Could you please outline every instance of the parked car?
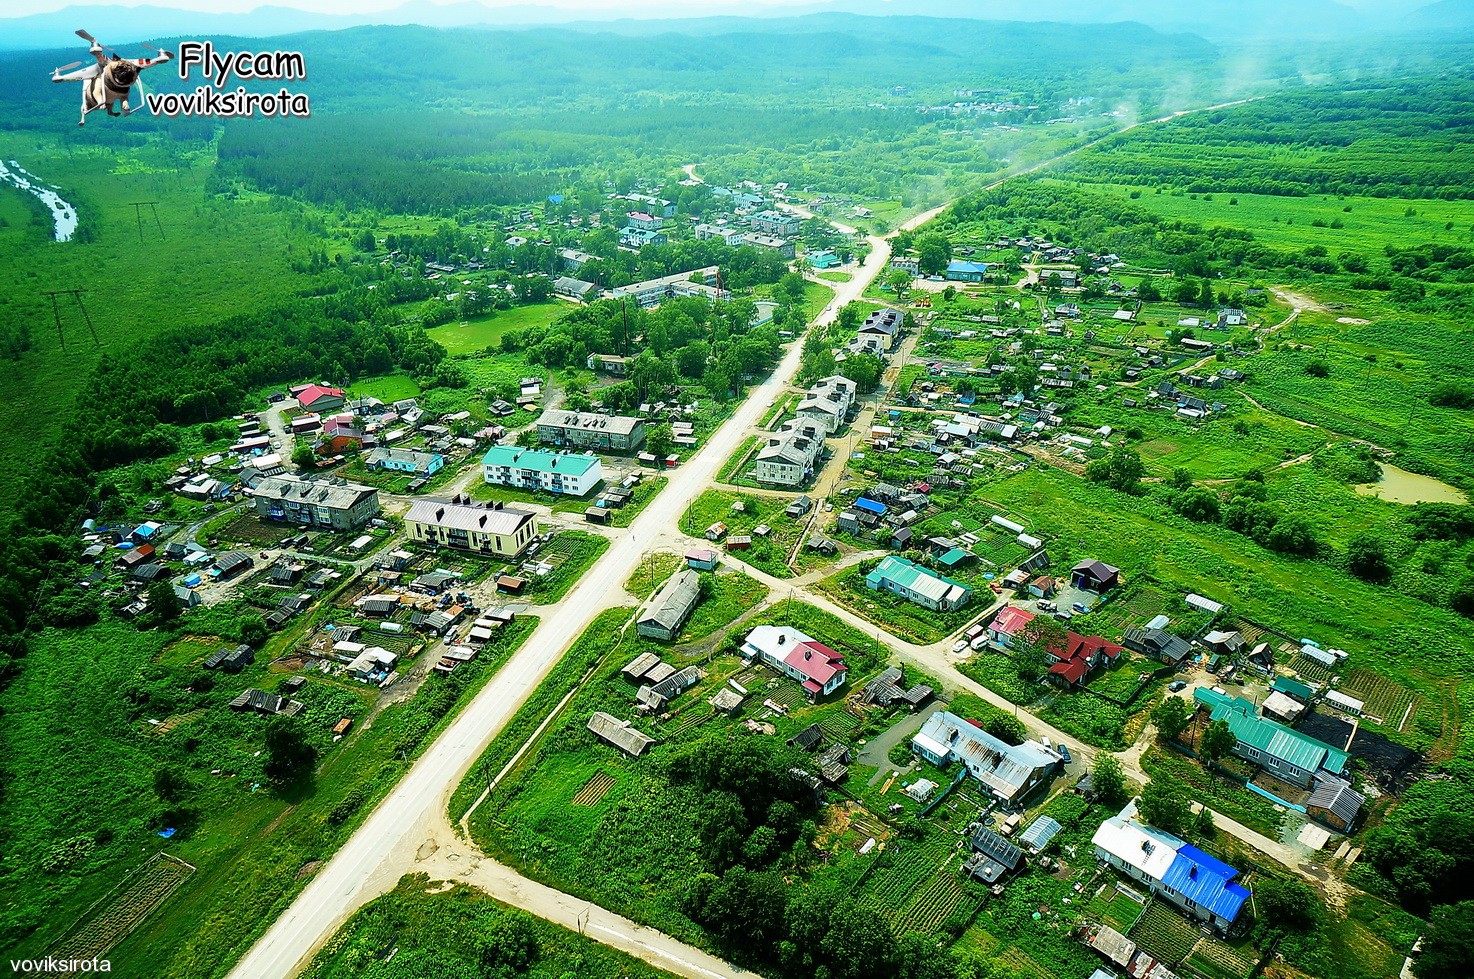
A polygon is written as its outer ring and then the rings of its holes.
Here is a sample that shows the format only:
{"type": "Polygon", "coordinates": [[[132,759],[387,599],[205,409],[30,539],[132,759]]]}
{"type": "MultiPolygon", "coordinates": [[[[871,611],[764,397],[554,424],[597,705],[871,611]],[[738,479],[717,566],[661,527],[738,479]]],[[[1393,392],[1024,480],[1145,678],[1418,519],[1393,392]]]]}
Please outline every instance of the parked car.
{"type": "Polygon", "coordinates": [[[1168,686],[1169,691],[1174,692],[1178,692],[1184,689],[1187,685],[1185,680],[1178,679],[1171,682],[1168,686]]]}
{"type": "Polygon", "coordinates": [[[972,640],[971,644],[971,648],[976,651],[979,651],[985,648],[988,642],[987,636],[980,636],[972,640]]]}
{"type": "Polygon", "coordinates": [[[1068,748],[1065,744],[1061,743],[1058,747],[1058,750],[1065,764],[1070,764],[1072,760],[1071,754],[1068,748]]]}
{"type": "Polygon", "coordinates": [[[1082,603],[1078,602],[1072,604],[1073,611],[1079,613],[1087,613],[1091,610],[1082,603]]]}
{"type": "Polygon", "coordinates": [[[959,638],[952,648],[952,653],[959,653],[965,650],[968,646],[968,640],[965,638],[959,638]]]}

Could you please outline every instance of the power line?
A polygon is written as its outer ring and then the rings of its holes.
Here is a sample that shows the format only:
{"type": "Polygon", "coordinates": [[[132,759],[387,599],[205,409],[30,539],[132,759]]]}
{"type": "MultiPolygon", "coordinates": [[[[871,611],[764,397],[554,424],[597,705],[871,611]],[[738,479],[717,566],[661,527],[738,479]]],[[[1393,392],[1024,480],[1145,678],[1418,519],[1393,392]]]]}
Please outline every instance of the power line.
{"type": "Polygon", "coordinates": [[[102,346],[81,295],[87,290],[74,288],[44,291],[42,294],[50,297],[53,309],[54,319],[61,347],[65,348],[66,344],[64,330],[59,310],[59,306],[57,297],[61,295],[71,295],[81,312],[88,329],[96,345],[102,346]]]}
{"type": "Polygon", "coordinates": [[[140,243],[143,239],[141,215],[141,209],[144,205],[150,207],[152,213],[159,231],[161,239],[166,237],[156,209],[157,201],[143,201],[139,202],[129,202],[135,209],[139,237],[140,243]]]}

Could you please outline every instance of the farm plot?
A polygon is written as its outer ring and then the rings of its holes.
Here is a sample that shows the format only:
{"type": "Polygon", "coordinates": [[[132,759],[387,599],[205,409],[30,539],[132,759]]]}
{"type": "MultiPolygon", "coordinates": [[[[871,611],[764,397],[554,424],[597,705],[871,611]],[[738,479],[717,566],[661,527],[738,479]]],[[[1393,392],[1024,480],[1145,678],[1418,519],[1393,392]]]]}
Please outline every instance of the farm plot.
{"type": "Polygon", "coordinates": [[[1347,671],[1338,687],[1340,691],[1364,701],[1364,711],[1368,716],[1381,719],[1384,724],[1403,730],[1404,719],[1412,716],[1420,700],[1415,694],[1393,681],[1361,667],[1354,667],[1347,671]]]}
{"type": "Polygon", "coordinates": [[[581,574],[609,548],[609,539],[580,531],[565,531],[560,533],[540,551],[536,560],[551,566],[552,570],[538,579],[531,590],[537,604],[549,604],[559,601],[581,574]]]}
{"type": "Polygon", "coordinates": [[[1198,931],[1175,911],[1159,903],[1152,902],[1138,920],[1128,936],[1141,948],[1159,960],[1174,966],[1184,960],[1193,950],[1201,937],[1198,931]]]}
{"type": "Polygon", "coordinates": [[[1200,938],[1198,945],[1188,957],[1185,964],[1203,975],[1220,979],[1244,979],[1251,974],[1257,963],[1238,949],[1214,938],[1205,936],[1200,938]]]}
{"type": "Polygon", "coordinates": [[[204,542],[210,546],[242,545],[252,547],[275,547],[288,537],[296,535],[301,529],[293,525],[262,520],[254,511],[247,510],[209,535],[204,542]]]}
{"type": "Polygon", "coordinates": [[[936,873],[929,884],[906,911],[893,919],[897,933],[920,932],[929,933],[935,930],[965,902],[968,896],[957,872],[948,860],[936,873]]]}
{"type": "Polygon", "coordinates": [[[949,868],[954,852],[951,842],[942,834],[932,832],[924,839],[910,843],[900,843],[887,852],[883,863],[871,876],[865,889],[869,897],[886,910],[889,917],[896,921],[914,902],[913,898],[933,876],[956,872],[949,868]]]}
{"type": "Polygon", "coordinates": [[[57,959],[89,959],[103,956],[126,937],[163,903],[195,870],[194,866],[160,852],[123,880],[113,892],[99,901],[83,918],[77,928],[60,941],[50,952],[57,959]]]}
{"type": "Polygon", "coordinates": [[[595,805],[615,784],[616,780],[611,774],[600,771],[593,774],[574,796],[571,801],[571,805],[588,807],[595,805]]]}

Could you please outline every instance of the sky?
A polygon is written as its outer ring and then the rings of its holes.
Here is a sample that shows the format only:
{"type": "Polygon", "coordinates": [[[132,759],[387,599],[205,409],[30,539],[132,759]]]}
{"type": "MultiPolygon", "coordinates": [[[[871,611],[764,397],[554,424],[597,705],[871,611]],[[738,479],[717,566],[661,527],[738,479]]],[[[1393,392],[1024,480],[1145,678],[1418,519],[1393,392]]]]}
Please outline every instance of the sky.
{"type": "MultiPolygon", "coordinates": [[[[335,14],[365,13],[395,8],[403,5],[406,0],[4,0],[4,16],[15,17],[51,12],[78,5],[136,6],[140,5],[221,13],[242,13],[264,5],[335,14]]],[[[643,7],[670,9],[670,0],[555,0],[478,0],[483,5],[491,8],[510,5],[525,6],[537,5],[589,11],[632,10],[643,7]]],[[[1340,0],[1347,5],[1367,11],[1380,7],[1407,7],[1407,0],[1340,0]]],[[[680,7],[694,13],[703,8],[720,8],[730,12],[733,0],[684,0],[680,7]]],[[[817,0],[744,0],[755,6],[774,8],[797,5],[812,6],[817,0]]],[[[905,12],[905,0],[892,0],[900,14],[905,12]]]]}

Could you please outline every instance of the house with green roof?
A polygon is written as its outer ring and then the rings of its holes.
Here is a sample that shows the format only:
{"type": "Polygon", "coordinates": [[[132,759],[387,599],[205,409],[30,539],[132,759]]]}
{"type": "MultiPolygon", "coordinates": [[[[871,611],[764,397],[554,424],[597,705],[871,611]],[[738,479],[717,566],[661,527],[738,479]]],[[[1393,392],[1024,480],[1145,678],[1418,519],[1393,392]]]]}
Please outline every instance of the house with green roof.
{"type": "Polygon", "coordinates": [[[963,584],[924,568],[907,559],[891,555],[886,557],[866,577],[866,586],[873,590],[887,590],[933,611],[951,611],[966,605],[972,596],[972,590],[963,584]]]}
{"type": "Polygon", "coordinates": [[[1271,687],[1272,691],[1285,694],[1304,704],[1309,704],[1314,696],[1314,688],[1302,682],[1286,677],[1277,677],[1271,687]]]}
{"type": "Polygon", "coordinates": [[[1344,775],[1349,758],[1346,752],[1260,715],[1252,702],[1207,688],[1198,687],[1194,692],[1194,701],[1209,712],[1211,721],[1225,720],[1236,739],[1234,755],[1255,764],[1279,778],[1303,788],[1310,788],[1317,775],[1344,775]]]}

